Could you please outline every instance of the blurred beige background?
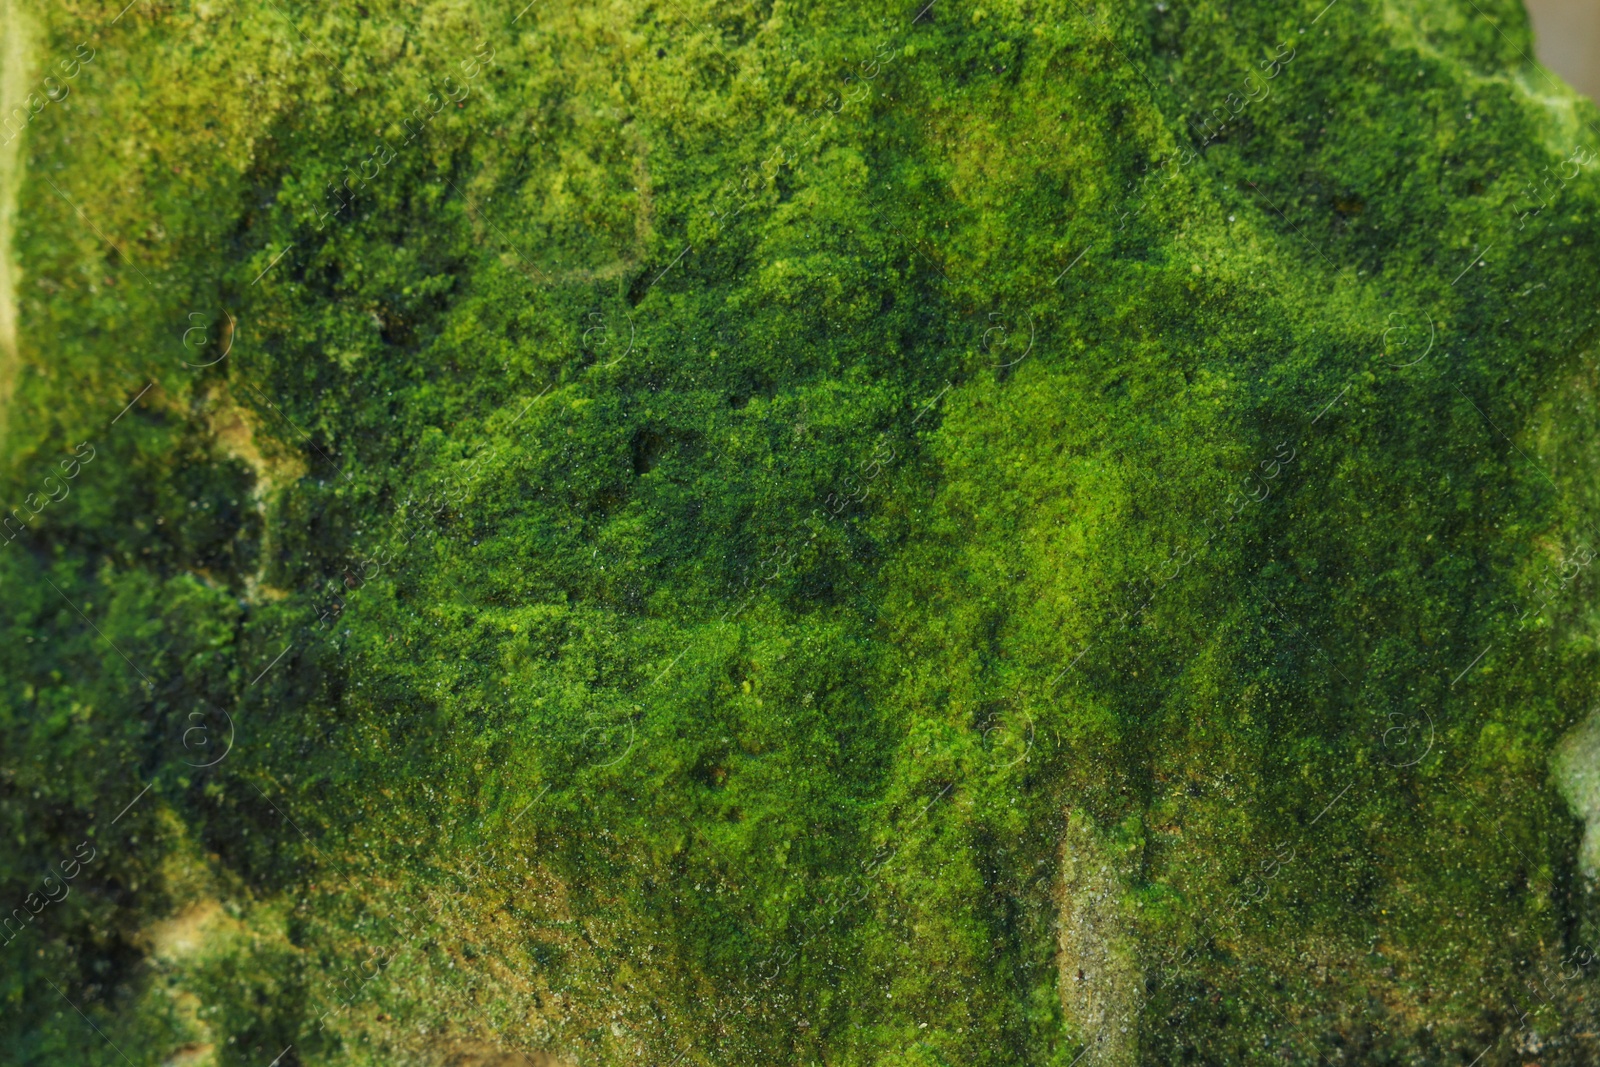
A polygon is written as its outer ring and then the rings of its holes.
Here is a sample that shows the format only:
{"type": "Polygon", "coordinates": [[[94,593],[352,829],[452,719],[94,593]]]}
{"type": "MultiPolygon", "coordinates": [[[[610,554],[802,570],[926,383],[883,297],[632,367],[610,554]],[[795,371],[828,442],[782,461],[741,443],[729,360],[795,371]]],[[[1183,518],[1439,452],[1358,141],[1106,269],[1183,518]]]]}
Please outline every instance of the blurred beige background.
{"type": "Polygon", "coordinates": [[[1538,60],[1579,91],[1600,101],[1600,0],[1525,0],[1534,28],[1538,60]]]}

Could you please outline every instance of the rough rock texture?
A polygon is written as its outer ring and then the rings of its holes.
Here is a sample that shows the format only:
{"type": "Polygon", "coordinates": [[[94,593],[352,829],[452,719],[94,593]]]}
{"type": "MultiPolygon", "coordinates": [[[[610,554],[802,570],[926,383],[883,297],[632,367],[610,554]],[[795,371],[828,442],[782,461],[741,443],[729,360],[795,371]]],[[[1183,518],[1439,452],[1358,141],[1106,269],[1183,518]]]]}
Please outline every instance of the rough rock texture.
{"type": "Polygon", "coordinates": [[[1058,965],[1060,990],[1065,1016],[1086,1038],[1085,1064],[1121,1065],[1138,1063],[1138,1028],[1143,989],[1126,909],[1130,874],[1115,851],[1102,842],[1090,821],[1077,814],[1069,817],[1063,839],[1061,863],[1062,871],[1058,965]]]}
{"type": "Polygon", "coordinates": [[[1576,817],[1584,821],[1584,832],[1577,859],[1580,870],[1589,879],[1600,878],[1600,714],[1592,713],[1562,737],[1552,757],[1552,770],[1557,787],[1576,817]]]}

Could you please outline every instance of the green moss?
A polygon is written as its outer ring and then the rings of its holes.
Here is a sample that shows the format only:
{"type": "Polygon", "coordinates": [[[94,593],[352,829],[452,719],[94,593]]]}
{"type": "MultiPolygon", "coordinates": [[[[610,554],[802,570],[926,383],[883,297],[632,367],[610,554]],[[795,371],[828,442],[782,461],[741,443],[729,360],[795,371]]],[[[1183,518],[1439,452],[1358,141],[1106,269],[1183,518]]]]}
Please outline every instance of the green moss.
{"type": "Polygon", "coordinates": [[[1595,915],[1575,821],[1548,774],[1558,740],[1590,711],[1596,662],[1587,553],[1596,550],[1596,111],[1531,65],[1525,16],[1515,4],[992,6],[393,4],[31,5],[32,78],[89,49],[68,95],[28,123],[15,232],[19,360],[0,481],[27,530],[0,545],[0,890],[20,908],[43,871],[88,839],[102,858],[1,950],[8,1047],[20,1063],[204,1062],[441,1063],[489,1049],[551,1051],[575,1062],[1046,1063],[1446,1063],[1589,1063],[1595,915]],[[1116,959],[1110,1001],[1085,999],[1071,960],[1104,943],[1116,959]],[[163,955],[161,934],[188,916],[200,947],[163,955]]]}

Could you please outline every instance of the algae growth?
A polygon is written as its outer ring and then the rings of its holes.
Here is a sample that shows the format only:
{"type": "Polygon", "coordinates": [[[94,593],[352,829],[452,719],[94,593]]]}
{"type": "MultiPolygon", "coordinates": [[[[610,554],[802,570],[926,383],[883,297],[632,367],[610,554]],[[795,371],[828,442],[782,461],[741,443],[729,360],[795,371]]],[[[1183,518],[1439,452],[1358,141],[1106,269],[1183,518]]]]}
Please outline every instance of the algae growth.
{"type": "Polygon", "coordinates": [[[3,1059],[20,1064],[1044,1064],[1591,1064],[1596,1059],[1596,914],[1582,821],[1594,814],[1596,634],[1600,113],[1533,65],[1525,13],[1504,0],[1265,2],[836,4],[640,2],[8,2],[0,234],[9,226],[16,359],[6,356],[0,618],[3,1059]]]}

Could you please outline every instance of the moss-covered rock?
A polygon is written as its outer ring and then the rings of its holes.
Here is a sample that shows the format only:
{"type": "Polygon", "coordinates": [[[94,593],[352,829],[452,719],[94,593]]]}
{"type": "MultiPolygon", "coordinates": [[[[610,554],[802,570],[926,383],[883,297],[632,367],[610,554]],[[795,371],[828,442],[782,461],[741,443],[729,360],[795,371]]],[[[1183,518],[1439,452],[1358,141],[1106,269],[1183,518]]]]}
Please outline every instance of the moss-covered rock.
{"type": "Polygon", "coordinates": [[[365,1],[349,4],[9,0],[0,97],[22,99],[0,157],[0,218],[15,197],[0,570],[0,889],[13,909],[0,946],[9,1061],[30,1064],[1424,1064],[1591,1064],[1598,916],[1580,857],[1588,748],[1564,737],[1594,708],[1600,289],[1600,114],[1532,63],[1524,13],[1510,2],[1081,5],[1071,0],[910,5],[365,1]]]}

